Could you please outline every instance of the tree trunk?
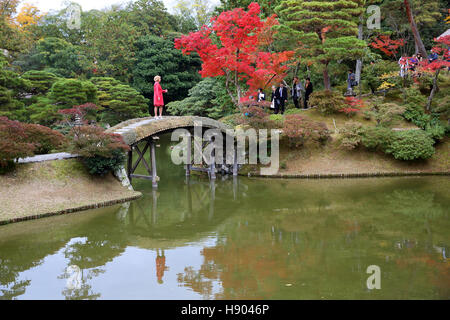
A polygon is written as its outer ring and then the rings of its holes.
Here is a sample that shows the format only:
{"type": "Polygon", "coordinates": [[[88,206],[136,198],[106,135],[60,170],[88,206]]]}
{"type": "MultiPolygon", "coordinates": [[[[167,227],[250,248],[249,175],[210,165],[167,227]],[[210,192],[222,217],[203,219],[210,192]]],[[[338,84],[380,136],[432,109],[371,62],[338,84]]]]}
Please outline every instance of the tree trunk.
{"type": "MultiPolygon", "coordinates": [[[[355,79],[358,83],[358,87],[360,85],[361,77],[362,63],[362,59],[358,59],[356,63],[355,78],[355,79]]],[[[358,26],[358,39],[361,40],[363,39],[363,30],[362,17],[360,17],[360,22],[358,26]]]]}
{"type": "Polygon", "coordinates": [[[430,95],[428,98],[427,104],[426,108],[428,112],[429,111],[431,110],[431,104],[434,96],[437,90],[437,82],[441,69],[439,68],[436,72],[433,81],[433,87],[431,91],[430,95]]]}
{"type": "Polygon", "coordinates": [[[415,23],[409,0],[404,0],[404,3],[409,22],[410,22],[412,32],[414,36],[415,42],[417,46],[418,50],[425,60],[427,57],[427,53],[419,33],[416,23],[415,23]]]}
{"type": "Polygon", "coordinates": [[[331,85],[329,76],[328,71],[328,64],[329,63],[325,64],[323,72],[324,84],[325,90],[331,90],[331,85]]]}

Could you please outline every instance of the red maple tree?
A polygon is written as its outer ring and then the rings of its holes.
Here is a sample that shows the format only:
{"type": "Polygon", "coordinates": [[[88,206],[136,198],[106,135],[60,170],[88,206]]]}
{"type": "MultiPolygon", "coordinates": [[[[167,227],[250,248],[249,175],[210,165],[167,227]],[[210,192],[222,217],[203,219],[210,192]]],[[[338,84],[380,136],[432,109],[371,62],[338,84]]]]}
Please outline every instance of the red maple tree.
{"type": "Polygon", "coordinates": [[[441,57],[431,62],[427,61],[422,62],[421,67],[424,72],[434,73],[433,85],[429,98],[428,96],[427,108],[428,112],[431,108],[432,100],[437,90],[437,81],[441,70],[446,68],[450,68],[450,35],[449,35],[434,39],[436,46],[432,48],[432,51],[438,54],[441,57]]]}
{"type": "Polygon", "coordinates": [[[390,36],[384,35],[379,35],[379,36],[375,38],[373,42],[370,43],[370,46],[381,51],[387,55],[388,56],[392,56],[396,57],[399,48],[404,46],[406,42],[404,39],[400,39],[396,40],[391,39],[390,36]]]}
{"type": "Polygon", "coordinates": [[[247,84],[250,93],[260,87],[264,88],[271,83],[279,82],[285,77],[288,66],[286,64],[294,54],[291,50],[277,53],[268,51],[262,47],[268,48],[273,40],[272,26],[278,23],[275,14],[264,21],[259,17],[260,7],[258,3],[253,2],[248,7],[248,12],[241,8],[223,12],[219,16],[211,18],[211,26],[204,25],[199,31],[191,33],[175,40],[175,48],[181,49],[184,54],[189,54],[196,51],[202,60],[202,67],[200,74],[204,77],[215,77],[224,76],[226,81],[226,88],[234,104],[238,106],[246,91],[241,84],[247,84]]]}

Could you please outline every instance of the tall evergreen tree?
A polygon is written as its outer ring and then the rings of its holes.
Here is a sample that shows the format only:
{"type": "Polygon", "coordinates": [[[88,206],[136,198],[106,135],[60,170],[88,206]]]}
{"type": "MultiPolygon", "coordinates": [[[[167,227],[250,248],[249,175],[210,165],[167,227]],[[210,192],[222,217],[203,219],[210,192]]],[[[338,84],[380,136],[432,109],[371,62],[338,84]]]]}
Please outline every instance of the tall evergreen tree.
{"type": "Polygon", "coordinates": [[[167,102],[184,99],[188,95],[188,90],[201,80],[201,76],[198,72],[201,65],[201,60],[197,54],[187,55],[183,55],[181,51],[174,48],[173,40],[152,36],[145,36],[140,38],[137,44],[136,63],[133,69],[133,86],[142,93],[145,97],[153,100],[154,77],[159,74],[162,78],[162,84],[164,89],[169,89],[164,100],[167,102]]]}
{"type": "Polygon", "coordinates": [[[285,0],[274,10],[279,14],[281,25],[273,27],[280,31],[280,34],[285,36],[296,50],[302,61],[308,64],[320,64],[322,68],[325,89],[331,89],[331,85],[328,67],[331,61],[335,61],[347,59],[355,59],[363,55],[364,49],[367,46],[365,42],[357,38],[358,32],[358,18],[364,10],[363,4],[365,0],[317,0],[313,1],[301,0],[285,0]]]}

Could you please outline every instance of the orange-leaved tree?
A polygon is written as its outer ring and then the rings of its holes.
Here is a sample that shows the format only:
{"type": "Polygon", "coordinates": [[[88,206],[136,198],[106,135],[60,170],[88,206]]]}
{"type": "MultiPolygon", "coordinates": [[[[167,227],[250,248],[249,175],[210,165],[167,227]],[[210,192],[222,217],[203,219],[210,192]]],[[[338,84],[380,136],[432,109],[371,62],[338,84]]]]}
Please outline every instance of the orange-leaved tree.
{"type": "Polygon", "coordinates": [[[202,61],[202,67],[200,74],[204,77],[225,77],[227,91],[235,105],[239,106],[247,90],[253,91],[260,87],[265,87],[271,83],[279,82],[286,74],[288,68],[287,63],[293,55],[293,51],[271,52],[269,48],[273,38],[273,34],[270,30],[272,26],[278,23],[274,15],[263,21],[259,16],[260,8],[258,3],[253,2],[248,7],[247,11],[241,8],[223,12],[219,16],[211,18],[211,26],[204,25],[199,31],[191,33],[175,40],[175,47],[182,50],[185,55],[195,52],[199,55],[202,61]]]}

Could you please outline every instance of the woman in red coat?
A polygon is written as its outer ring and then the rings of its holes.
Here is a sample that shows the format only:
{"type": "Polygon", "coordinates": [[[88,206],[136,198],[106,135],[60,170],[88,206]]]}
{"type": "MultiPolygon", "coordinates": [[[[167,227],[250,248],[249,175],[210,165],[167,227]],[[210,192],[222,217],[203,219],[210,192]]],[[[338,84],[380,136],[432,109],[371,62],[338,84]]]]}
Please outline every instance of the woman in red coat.
{"type": "Polygon", "coordinates": [[[162,113],[164,105],[163,97],[163,93],[167,93],[168,91],[167,89],[165,90],[162,89],[160,84],[161,78],[160,76],[155,76],[154,79],[155,83],[154,84],[154,97],[153,101],[154,103],[154,107],[155,119],[158,119],[158,113],[157,111],[159,107],[159,118],[162,118],[162,113]]]}

